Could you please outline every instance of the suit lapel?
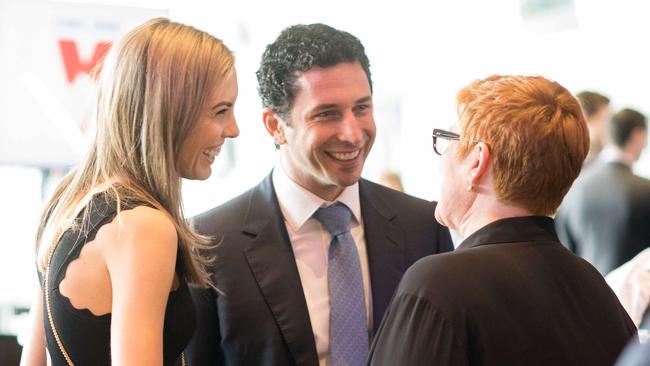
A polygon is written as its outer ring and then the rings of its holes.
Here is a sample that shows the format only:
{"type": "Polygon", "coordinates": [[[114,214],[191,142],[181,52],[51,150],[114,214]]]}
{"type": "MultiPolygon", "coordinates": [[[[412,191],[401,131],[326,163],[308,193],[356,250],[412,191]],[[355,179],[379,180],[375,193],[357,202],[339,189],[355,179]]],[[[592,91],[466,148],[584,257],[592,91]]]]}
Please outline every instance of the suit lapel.
{"type": "Polygon", "coordinates": [[[378,193],[372,184],[362,179],[359,183],[361,208],[364,224],[364,232],[368,255],[369,271],[371,280],[373,311],[373,336],[381,323],[382,317],[388,306],[394,292],[405,270],[404,235],[394,212],[378,193]]]}
{"type": "Polygon", "coordinates": [[[277,200],[270,175],[258,187],[251,197],[247,214],[242,231],[255,237],[245,253],[249,266],[272,313],[296,365],[318,365],[318,357],[309,315],[299,274],[288,235],[277,200]]]}

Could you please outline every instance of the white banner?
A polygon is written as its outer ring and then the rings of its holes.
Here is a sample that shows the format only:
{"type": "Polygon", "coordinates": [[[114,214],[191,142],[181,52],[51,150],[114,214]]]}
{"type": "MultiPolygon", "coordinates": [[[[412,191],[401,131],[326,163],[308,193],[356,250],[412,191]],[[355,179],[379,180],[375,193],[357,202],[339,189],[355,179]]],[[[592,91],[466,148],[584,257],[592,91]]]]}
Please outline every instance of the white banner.
{"type": "Polygon", "coordinates": [[[116,39],[137,25],[153,17],[166,16],[166,10],[135,8],[131,7],[23,0],[0,4],[0,164],[13,164],[44,167],[56,167],[74,165],[85,154],[89,140],[94,132],[93,117],[95,106],[96,86],[89,73],[102,58],[116,39]]]}

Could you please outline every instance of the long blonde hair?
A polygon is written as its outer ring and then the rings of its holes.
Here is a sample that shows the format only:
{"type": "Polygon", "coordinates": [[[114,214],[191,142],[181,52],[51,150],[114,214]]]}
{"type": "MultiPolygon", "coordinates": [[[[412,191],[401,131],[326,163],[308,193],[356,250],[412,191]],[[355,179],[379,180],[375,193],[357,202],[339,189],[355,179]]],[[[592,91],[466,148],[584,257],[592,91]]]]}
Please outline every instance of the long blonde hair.
{"type": "MultiPolygon", "coordinates": [[[[206,270],[207,259],[198,254],[210,245],[208,238],[195,233],[184,218],[181,194],[181,178],[177,164],[180,146],[196,123],[209,95],[234,68],[233,54],[221,41],[205,32],[164,18],[157,18],[140,25],[115,43],[105,59],[100,75],[97,111],[97,131],[89,152],[79,167],[66,176],[57,188],[44,209],[36,240],[37,253],[46,226],[58,227],[69,221],[81,199],[96,186],[108,183],[109,189],[116,194],[118,203],[125,199],[148,203],[172,217],[177,230],[179,247],[187,279],[203,286],[210,285],[210,277],[206,270]]],[[[44,258],[38,264],[44,268],[44,258]]]]}

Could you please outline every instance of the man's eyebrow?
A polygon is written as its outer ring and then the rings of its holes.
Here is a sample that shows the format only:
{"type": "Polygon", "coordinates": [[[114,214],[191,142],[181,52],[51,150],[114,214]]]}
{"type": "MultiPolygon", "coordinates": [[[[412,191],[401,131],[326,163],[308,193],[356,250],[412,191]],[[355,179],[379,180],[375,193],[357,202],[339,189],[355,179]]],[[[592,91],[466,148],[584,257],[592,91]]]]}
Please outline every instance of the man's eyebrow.
{"type": "Polygon", "coordinates": [[[329,109],[337,107],[337,105],[335,104],[320,104],[322,105],[317,105],[317,106],[313,108],[313,111],[321,110],[325,109],[329,109]]]}
{"type": "Polygon", "coordinates": [[[362,98],[358,100],[357,100],[355,104],[365,103],[368,102],[372,101],[372,96],[367,96],[362,98]]]}
{"type": "MultiPolygon", "coordinates": [[[[328,103],[330,104],[321,104],[316,106],[311,110],[314,111],[319,111],[327,109],[337,108],[338,106],[339,105],[332,103],[328,103]]],[[[360,104],[370,102],[372,101],[372,96],[367,96],[361,98],[357,100],[354,104],[360,104]]]]}

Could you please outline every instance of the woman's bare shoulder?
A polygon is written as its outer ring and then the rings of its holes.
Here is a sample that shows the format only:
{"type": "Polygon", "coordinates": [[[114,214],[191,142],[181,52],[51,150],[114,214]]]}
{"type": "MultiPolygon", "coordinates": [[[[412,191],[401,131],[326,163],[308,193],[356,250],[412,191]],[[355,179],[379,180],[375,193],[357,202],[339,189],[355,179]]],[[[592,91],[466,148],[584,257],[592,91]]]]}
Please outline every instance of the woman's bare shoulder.
{"type": "Polygon", "coordinates": [[[114,244],[107,248],[107,262],[122,262],[121,257],[126,257],[138,261],[142,260],[147,261],[150,256],[155,256],[156,261],[161,261],[167,264],[175,263],[177,247],[177,232],[172,218],[164,212],[147,206],[138,206],[125,210],[121,210],[112,222],[107,235],[112,236],[113,240],[109,240],[114,244]]]}

